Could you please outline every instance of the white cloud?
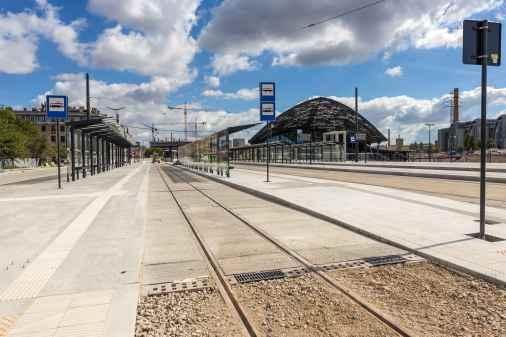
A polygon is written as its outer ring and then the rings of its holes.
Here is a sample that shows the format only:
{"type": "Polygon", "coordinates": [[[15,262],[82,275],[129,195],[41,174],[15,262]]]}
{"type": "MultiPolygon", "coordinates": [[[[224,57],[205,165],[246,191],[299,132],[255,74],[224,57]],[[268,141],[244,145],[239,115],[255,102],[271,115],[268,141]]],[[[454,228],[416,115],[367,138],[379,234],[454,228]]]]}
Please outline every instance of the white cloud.
{"type": "Polygon", "coordinates": [[[88,9],[92,12],[105,17],[116,22],[116,25],[103,31],[91,48],[90,55],[91,61],[95,66],[123,71],[130,71],[135,73],[153,77],[164,78],[167,84],[167,90],[171,90],[177,87],[192,81],[197,73],[195,69],[190,70],[189,65],[192,61],[197,49],[196,43],[189,33],[196,21],[195,13],[199,4],[199,0],[145,0],[141,1],[137,0],[118,1],[114,0],[89,0],[88,9]]]}
{"type": "Polygon", "coordinates": [[[442,47],[451,48],[461,46],[461,31],[460,24],[464,18],[486,11],[498,8],[503,4],[503,0],[435,0],[429,1],[407,0],[390,0],[368,9],[360,11],[309,29],[299,29],[305,25],[315,22],[359,5],[356,0],[344,0],[340,1],[316,0],[311,1],[301,0],[238,0],[234,1],[224,1],[213,11],[214,17],[198,39],[201,47],[218,55],[217,60],[227,59],[226,65],[212,63],[213,68],[224,75],[240,70],[247,70],[259,55],[265,52],[273,54],[273,65],[304,65],[327,64],[337,65],[361,62],[375,55],[382,53],[388,56],[395,52],[411,48],[425,49],[442,47]],[[242,66],[237,66],[238,58],[240,56],[242,66]]]}
{"type": "Polygon", "coordinates": [[[255,70],[256,66],[249,56],[234,54],[223,54],[225,55],[215,54],[212,60],[211,65],[215,73],[220,76],[225,76],[237,71],[246,71],[255,70]]]}
{"type": "Polygon", "coordinates": [[[59,9],[50,4],[47,0],[36,0],[36,9],[15,13],[0,13],[0,72],[28,74],[38,67],[37,50],[39,39],[44,38],[55,43],[61,53],[81,65],[132,72],[150,77],[149,86],[156,91],[163,90],[167,93],[183,85],[191,82],[196,76],[196,70],[189,67],[197,50],[196,42],[191,36],[190,32],[196,21],[195,13],[200,0],[183,0],[179,1],[167,0],[128,0],[124,1],[92,0],[88,1],[88,9],[95,14],[103,16],[113,22],[113,26],[104,30],[98,35],[97,40],[84,43],[79,42],[79,29],[86,24],[82,18],[65,25],[59,18],[59,9]]]}
{"type": "Polygon", "coordinates": [[[385,74],[391,77],[401,77],[403,74],[403,70],[401,66],[394,66],[396,67],[392,67],[385,70],[385,74]]]}
{"type": "MultiPolygon", "coordinates": [[[[137,139],[147,143],[151,140],[151,134],[149,130],[133,128],[153,123],[160,131],[159,138],[169,137],[171,129],[175,138],[184,138],[183,127],[183,113],[178,110],[168,110],[165,101],[166,92],[164,84],[160,85],[155,81],[137,84],[113,83],[92,79],[90,81],[91,98],[91,105],[98,108],[104,113],[113,115],[115,112],[108,110],[107,107],[115,107],[122,106],[126,109],[119,111],[121,124],[131,126],[130,131],[137,139]]],[[[206,128],[199,127],[200,136],[228,126],[254,122],[258,116],[258,109],[252,109],[238,113],[231,113],[223,110],[211,111],[198,110],[200,104],[190,104],[195,110],[191,110],[188,115],[189,129],[193,130],[193,121],[206,121],[206,128]]],[[[61,94],[69,96],[69,105],[74,106],[85,106],[85,81],[84,74],[66,73],[55,77],[54,87],[49,91],[39,96],[33,103],[37,105],[44,101],[46,94],[61,94]]]]}
{"type": "Polygon", "coordinates": [[[216,76],[206,76],[205,79],[205,81],[208,87],[211,88],[215,89],[220,87],[220,78],[216,76]]]}
{"type": "MultiPolygon", "coordinates": [[[[372,122],[386,135],[387,129],[391,129],[392,137],[397,136],[398,133],[404,138],[406,142],[421,141],[427,141],[427,130],[424,124],[429,121],[436,124],[435,129],[449,126],[450,112],[449,105],[451,97],[449,93],[442,96],[429,99],[419,99],[404,95],[400,96],[387,96],[379,97],[368,100],[359,99],[359,113],[372,122]]],[[[460,96],[461,116],[461,120],[471,120],[480,117],[480,110],[481,88],[478,87],[470,90],[461,91],[460,96]]],[[[506,105],[506,88],[502,88],[488,87],[488,100],[490,116],[494,116],[494,110],[499,110],[502,106],[506,105]]],[[[338,97],[332,96],[331,98],[343,103],[351,107],[354,107],[354,97],[338,97]]]]}
{"type": "Polygon", "coordinates": [[[225,93],[220,90],[206,89],[208,90],[203,91],[202,95],[208,97],[212,97],[228,99],[254,100],[258,98],[258,88],[246,89],[248,88],[243,88],[234,93],[225,93]]]}
{"type": "Polygon", "coordinates": [[[33,10],[16,13],[0,13],[0,73],[17,74],[25,74],[33,72],[39,65],[37,59],[37,54],[39,39],[42,37],[55,43],[59,51],[64,55],[81,64],[85,62],[85,53],[86,45],[78,42],[78,31],[86,22],[82,19],[76,20],[69,24],[65,24],[60,20],[58,9],[50,4],[45,0],[37,0],[37,8],[33,10]]]}

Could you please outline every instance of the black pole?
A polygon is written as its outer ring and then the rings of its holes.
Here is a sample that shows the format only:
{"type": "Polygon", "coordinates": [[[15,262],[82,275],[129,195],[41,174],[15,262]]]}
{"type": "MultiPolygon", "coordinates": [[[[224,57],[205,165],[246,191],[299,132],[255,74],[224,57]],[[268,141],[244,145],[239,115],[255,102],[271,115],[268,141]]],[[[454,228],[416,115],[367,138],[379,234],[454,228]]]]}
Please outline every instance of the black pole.
{"type": "Polygon", "coordinates": [[[82,163],[81,167],[82,173],[82,177],[85,178],[86,176],[86,153],[85,155],[86,149],[86,143],[85,134],[82,130],[81,132],[81,151],[82,163]]]}
{"type": "Polygon", "coordinates": [[[359,142],[358,144],[358,89],[359,88],[355,87],[355,113],[356,111],[355,120],[355,162],[358,162],[359,142]]]}
{"type": "Polygon", "coordinates": [[[90,161],[90,174],[92,177],[95,173],[94,168],[94,143],[93,137],[90,133],[89,139],[89,143],[90,161]]]}
{"type": "Polygon", "coordinates": [[[432,161],[432,153],[431,138],[431,125],[429,125],[429,161],[432,161]]]}
{"type": "Polygon", "coordinates": [[[230,157],[229,150],[230,152],[229,139],[229,130],[227,127],[226,134],[226,166],[227,164],[226,172],[226,176],[229,177],[230,177],[230,157]]]}
{"type": "Polygon", "coordinates": [[[90,74],[86,73],[86,100],[87,116],[87,120],[91,119],[90,118],[90,98],[89,81],[89,75],[90,74]]]}
{"type": "Polygon", "coordinates": [[[100,139],[97,135],[96,140],[96,174],[98,174],[101,172],[100,161],[100,139]]]}
{"type": "Polygon", "coordinates": [[[488,53],[488,47],[487,43],[488,35],[488,21],[484,20],[481,27],[482,41],[482,53],[481,57],[482,65],[482,74],[481,89],[482,93],[481,98],[481,149],[480,163],[481,161],[480,170],[480,238],[485,240],[485,209],[486,187],[486,160],[487,130],[486,126],[487,110],[487,75],[488,53]]]}
{"type": "Polygon", "coordinates": [[[269,171],[270,153],[270,139],[272,136],[272,132],[271,123],[269,122],[267,122],[268,132],[267,145],[267,149],[266,168],[266,182],[270,182],[269,171]]]}
{"type": "Polygon", "coordinates": [[[56,122],[57,132],[57,162],[58,180],[58,189],[61,189],[61,176],[60,157],[60,130],[59,121],[57,118],[56,122]]]}
{"type": "Polygon", "coordinates": [[[70,139],[71,145],[70,143],[71,151],[71,171],[72,181],[75,181],[76,178],[75,173],[75,134],[74,129],[72,126],[70,129],[70,133],[71,141],[70,139]]]}

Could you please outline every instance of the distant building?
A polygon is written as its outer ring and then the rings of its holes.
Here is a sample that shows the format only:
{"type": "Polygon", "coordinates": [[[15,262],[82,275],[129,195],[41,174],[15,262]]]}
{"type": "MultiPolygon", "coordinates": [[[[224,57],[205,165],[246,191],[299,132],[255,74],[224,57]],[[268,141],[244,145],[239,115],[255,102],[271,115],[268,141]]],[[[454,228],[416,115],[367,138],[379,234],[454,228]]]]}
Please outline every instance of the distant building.
{"type": "MultiPolygon", "coordinates": [[[[438,143],[442,152],[456,152],[464,150],[466,139],[471,139],[472,138],[478,142],[481,138],[481,119],[474,119],[476,120],[463,122],[459,121],[455,122],[449,127],[438,130],[438,143]]],[[[498,149],[506,149],[506,115],[502,115],[497,119],[487,119],[487,131],[489,142],[495,145],[498,149]]]]}
{"type": "Polygon", "coordinates": [[[404,145],[404,139],[399,136],[398,136],[395,141],[396,150],[402,150],[404,145]]]}
{"type": "MultiPolygon", "coordinates": [[[[43,108],[36,108],[34,107],[30,109],[16,110],[13,111],[18,119],[22,119],[30,121],[37,125],[42,133],[46,135],[47,139],[54,145],[56,145],[57,139],[56,124],[53,120],[47,119],[45,110],[43,108]]],[[[65,121],[77,121],[86,119],[87,117],[86,109],[83,107],[70,107],[68,112],[70,117],[65,121]]],[[[64,145],[66,142],[66,129],[65,125],[60,124],[60,142],[64,145]]],[[[100,115],[99,110],[92,108],[89,116],[96,116],[100,115]]]]}
{"type": "Polygon", "coordinates": [[[234,148],[244,146],[246,143],[244,138],[236,138],[232,140],[232,147],[234,148]]]}
{"type": "Polygon", "coordinates": [[[164,158],[171,160],[178,158],[178,147],[181,146],[185,145],[190,143],[191,142],[181,140],[177,139],[179,140],[161,140],[151,141],[150,143],[150,147],[153,148],[159,148],[163,151],[164,155],[164,158]]]}

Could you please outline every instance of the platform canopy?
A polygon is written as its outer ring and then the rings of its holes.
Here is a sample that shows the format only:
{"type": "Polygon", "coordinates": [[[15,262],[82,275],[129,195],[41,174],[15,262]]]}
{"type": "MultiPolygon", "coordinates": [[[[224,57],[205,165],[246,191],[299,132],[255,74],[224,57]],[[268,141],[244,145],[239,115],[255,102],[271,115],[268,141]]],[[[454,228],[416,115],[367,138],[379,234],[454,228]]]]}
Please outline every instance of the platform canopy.
{"type": "Polygon", "coordinates": [[[118,146],[125,147],[135,146],[136,144],[133,138],[126,130],[126,129],[117,124],[112,117],[97,117],[85,120],[65,122],[65,124],[73,130],[82,132],[88,135],[100,137],[118,146]]]}
{"type": "Polygon", "coordinates": [[[231,135],[231,134],[239,132],[261,124],[260,122],[256,122],[258,123],[247,124],[229,127],[227,128],[216,132],[214,135],[216,135],[219,137],[225,136],[227,134],[231,135]]]}

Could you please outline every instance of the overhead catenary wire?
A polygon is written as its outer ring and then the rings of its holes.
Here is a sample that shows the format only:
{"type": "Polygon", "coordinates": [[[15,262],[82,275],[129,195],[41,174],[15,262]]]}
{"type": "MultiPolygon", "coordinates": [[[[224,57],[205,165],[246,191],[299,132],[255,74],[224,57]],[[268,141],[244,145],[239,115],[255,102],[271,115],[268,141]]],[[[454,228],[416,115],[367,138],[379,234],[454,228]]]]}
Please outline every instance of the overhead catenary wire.
{"type": "Polygon", "coordinates": [[[343,12],[342,12],[332,17],[327,18],[317,22],[311,23],[300,28],[300,30],[311,28],[325,23],[356,12],[375,6],[381,3],[387,1],[385,0],[379,0],[372,2],[343,12]]]}

